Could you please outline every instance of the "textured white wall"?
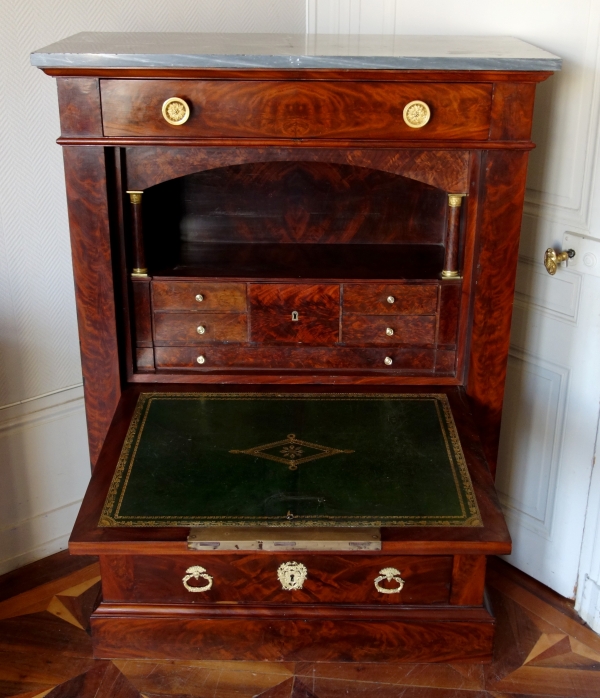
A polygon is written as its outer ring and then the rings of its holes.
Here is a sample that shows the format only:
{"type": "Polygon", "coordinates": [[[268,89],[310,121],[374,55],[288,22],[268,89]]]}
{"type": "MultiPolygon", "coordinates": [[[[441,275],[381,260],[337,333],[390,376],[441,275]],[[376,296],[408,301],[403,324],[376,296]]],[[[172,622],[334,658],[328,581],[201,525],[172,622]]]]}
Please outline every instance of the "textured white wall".
{"type": "Polygon", "coordinates": [[[0,573],[64,547],[89,475],[81,387],[81,377],[61,148],[55,144],[59,128],[55,81],[29,65],[30,52],[79,31],[301,32],[305,30],[305,0],[62,0],[0,0],[0,573]]]}

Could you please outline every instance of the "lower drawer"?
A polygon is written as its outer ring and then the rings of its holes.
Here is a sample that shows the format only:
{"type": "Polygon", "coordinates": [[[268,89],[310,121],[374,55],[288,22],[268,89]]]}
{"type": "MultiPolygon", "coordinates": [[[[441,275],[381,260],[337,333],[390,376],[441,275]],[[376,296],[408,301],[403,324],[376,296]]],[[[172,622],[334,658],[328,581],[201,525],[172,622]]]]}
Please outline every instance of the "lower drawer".
{"type": "Polygon", "coordinates": [[[450,603],[453,556],[314,555],[298,553],[278,554],[263,554],[245,555],[217,555],[101,556],[104,601],[133,601],[153,603],[267,603],[285,604],[312,603],[404,604],[418,605],[450,603]]]}
{"type": "Polygon", "coordinates": [[[400,349],[392,347],[372,348],[348,348],[340,347],[330,348],[308,347],[250,347],[230,346],[226,347],[210,346],[197,347],[193,346],[182,346],[178,347],[155,347],[155,365],[157,369],[180,369],[187,370],[225,368],[290,369],[372,369],[432,372],[434,365],[434,350],[427,348],[406,348],[400,349]]]}

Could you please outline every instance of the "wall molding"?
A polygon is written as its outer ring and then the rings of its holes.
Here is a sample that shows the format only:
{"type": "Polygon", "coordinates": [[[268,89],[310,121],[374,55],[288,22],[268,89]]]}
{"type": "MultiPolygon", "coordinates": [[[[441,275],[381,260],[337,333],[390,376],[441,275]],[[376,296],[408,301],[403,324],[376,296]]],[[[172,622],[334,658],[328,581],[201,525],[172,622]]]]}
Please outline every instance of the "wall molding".
{"type": "Polygon", "coordinates": [[[0,465],[4,474],[0,500],[0,574],[66,548],[90,473],[82,385],[77,385],[0,409],[0,465]]]}

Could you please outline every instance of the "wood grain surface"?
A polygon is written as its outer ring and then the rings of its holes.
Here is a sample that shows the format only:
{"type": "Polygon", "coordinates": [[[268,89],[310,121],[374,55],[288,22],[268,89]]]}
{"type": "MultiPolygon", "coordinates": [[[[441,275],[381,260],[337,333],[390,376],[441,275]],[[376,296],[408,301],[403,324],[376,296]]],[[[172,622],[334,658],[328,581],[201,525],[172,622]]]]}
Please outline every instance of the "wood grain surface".
{"type": "Polygon", "coordinates": [[[212,283],[198,279],[193,281],[183,282],[152,281],[152,301],[154,310],[172,311],[213,312],[246,312],[246,285],[233,283],[212,283]],[[197,294],[203,297],[201,301],[196,300],[197,294]]]}
{"type": "Polygon", "coordinates": [[[484,159],[482,209],[479,235],[480,243],[476,292],[473,312],[470,361],[467,386],[467,391],[474,403],[482,441],[490,467],[495,473],[503,402],[519,243],[526,178],[527,153],[503,152],[489,152],[484,159]]]}
{"type": "Polygon", "coordinates": [[[437,284],[420,285],[404,284],[344,284],[343,307],[344,313],[378,315],[394,315],[398,314],[417,315],[430,315],[435,313],[437,309],[437,284]],[[389,302],[388,298],[394,299],[389,302]]]}
{"type": "Polygon", "coordinates": [[[489,139],[510,141],[517,140],[529,140],[531,133],[536,82],[528,83],[498,83],[494,85],[490,131],[489,139]]]}
{"type": "Polygon", "coordinates": [[[384,623],[373,619],[375,613],[367,607],[353,619],[306,617],[293,618],[289,612],[276,616],[270,608],[268,617],[244,617],[222,607],[218,617],[201,618],[201,612],[184,614],[184,607],[139,607],[139,613],[134,616],[132,606],[102,604],[91,619],[95,657],[150,658],[154,657],[179,659],[279,661],[450,662],[454,660],[486,662],[491,661],[494,623],[492,617],[483,610],[479,613],[460,611],[451,615],[449,611],[436,613],[425,610],[408,617],[387,618],[384,623]]]}
{"type": "Polygon", "coordinates": [[[150,278],[140,279],[131,279],[131,286],[133,299],[133,311],[135,334],[135,343],[137,347],[152,347],[152,315],[150,295],[150,278]]]}
{"type": "Polygon", "coordinates": [[[246,342],[248,338],[248,323],[246,314],[230,313],[197,313],[157,312],[154,315],[154,340],[157,345],[166,346],[184,344],[206,344],[226,342],[246,342]],[[204,328],[204,333],[197,332],[199,327],[204,328]]]}
{"type": "Polygon", "coordinates": [[[454,556],[452,576],[452,589],[450,599],[450,603],[460,605],[468,605],[477,606],[483,603],[485,581],[486,563],[486,556],[459,556],[454,556]]]}
{"type": "Polygon", "coordinates": [[[101,80],[103,127],[105,136],[132,136],[275,137],[300,138],[306,137],[439,139],[468,138],[476,140],[486,140],[489,131],[492,89],[490,84],[375,83],[282,81],[278,82],[249,81],[101,80]],[[187,101],[191,112],[189,120],[181,126],[173,126],[166,122],[161,113],[163,102],[170,97],[178,97],[187,101]],[[423,128],[412,128],[406,125],[402,116],[403,108],[414,99],[426,102],[431,110],[431,120],[423,128]]]}
{"type": "MultiPolygon", "coordinates": [[[[385,244],[395,243],[444,244],[444,218],[448,200],[443,190],[407,177],[375,169],[327,162],[302,162],[300,153],[294,162],[259,162],[221,167],[191,174],[155,187],[147,199],[146,225],[165,228],[178,224],[185,243],[300,243],[317,244],[346,243],[385,244]]],[[[164,248],[164,240],[157,229],[156,237],[164,248]]]]}
{"type": "MultiPolygon", "coordinates": [[[[308,553],[293,552],[279,554],[214,555],[198,553],[182,556],[132,556],[123,561],[122,556],[102,557],[103,579],[110,579],[104,590],[104,601],[132,601],[150,603],[260,603],[277,604],[352,603],[392,605],[448,604],[450,594],[453,560],[451,556],[402,556],[344,555],[333,553],[315,556],[308,553]],[[288,591],[283,589],[277,574],[279,566],[292,560],[306,566],[308,573],[302,589],[288,591]],[[213,579],[212,588],[205,592],[192,593],[185,588],[182,581],[188,569],[195,565],[202,566],[213,579]],[[381,576],[381,568],[396,567],[405,583],[399,593],[383,594],[376,589],[374,580],[381,576]],[[111,573],[114,562],[116,574],[111,573]],[[124,577],[123,570],[131,570],[124,577]]],[[[398,588],[397,582],[379,581],[380,586],[387,589],[398,588]]],[[[191,580],[187,584],[200,587],[206,584],[205,579],[191,580]]]]}
{"type": "Polygon", "coordinates": [[[336,142],[335,147],[319,148],[303,147],[299,152],[298,147],[264,146],[258,143],[248,148],[246,142],[237,141],[229,147],[181,147],[180,143],[170,144],[169,148],[140,145],[126,149],[127,165],[127,188],[143,190],[169,180],[202,171],[248,163],[287,162],[294,163],[298,162],[333,163],[373,169],[407,177],[449,192],[464,193],[468,188],[468,152],[441,148],[429,149],[402,150],[395,147],[349,147],[336,142]]]}
{"type": "Polygon", "coordinates": [[[342,340],[343,344],[378,345],[392,345],[404,344],[417,346],[422,345],[430,345],[435,342],[436,316],[423,316],[400,315],[391,317],[387,316],[355,315],[344,314],[342,321],[342,340]],[[393,335],[387,334],[387,330],[393,330],[393,335]]]}
{"type": "MultiPolygon", "coordinates": [[[[341,370],[376,369],[389,372],[402,371],[414,373],[433,373],[435,350],[423,347],[406,348],[388,347],[377,348],[302,346],[244,346],[232,345],[225,347],[210,345],[199,347],[168,347],[156,346],[155,351],[156,369],[174,369],[200,371],[209,371],[222,368],[274,369],[279,371],[320,369],[341,370]],[[384,360],[387,356],[392,359],[392,365],[385,365],[384,360]],[[200,354],[205,358],[201,365],[196,360],[200,354]]],[[[333,332],[325,322],[315,322],[310,325],[310,331],[314,332],[317,339],[322,336],[324,341],[329,332],[333,332]]],[[[276,338],[275,329],[270,337],[276,338]]],[[[281,336],[286,337],[282,329],[281,336]]]]}
{"type": "Polygon", "coordinates": [[[77,310],[88,434],[91,463],[95,464],[121,394],[121,381],[111,246],[106,178],[106,163],[104,149],[95,147],[69,147],[63,149],[77,310]]]}
{"type": "Polygon", "coordinates": [[[446,345],[455,346],[458,338],[458,323],[462,288],[460,282],[449,282],[445,280],[440,285],[439,320],[437,339],[438,344],[442,346],[446,345]]]}
{"type": "Polygon", "coordinates": [[[57,85],[61,130],[61,135],[65,137],[78,136],[97,137],[102,135],[102,118],[100,100],[100,89],[99,80],[94,78],[58,78],[57,85]]]}

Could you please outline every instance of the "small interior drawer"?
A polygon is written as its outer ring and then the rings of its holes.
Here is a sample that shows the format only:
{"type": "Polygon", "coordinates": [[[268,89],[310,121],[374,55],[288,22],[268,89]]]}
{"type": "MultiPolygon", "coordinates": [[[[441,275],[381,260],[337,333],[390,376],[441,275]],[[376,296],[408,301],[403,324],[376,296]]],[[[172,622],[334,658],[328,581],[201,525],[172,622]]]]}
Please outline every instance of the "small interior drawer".
{"type": "Polygon", "coordinates": [[[157,369],[206,370],[233,368],[249,368],[285,370],[326,369],[334,370],[371,369],[386,371],[412,371],[424,373],[433,373],[435,358],[435,349],[426,347],[410,348],[382,347],[378,348],[303,346],[241,346],[233,344],[229,346],[208,345],[204,346],[155,346],[155,364],[157,369]]]}
{"type": "Polygon", "coordinates": [[[201,281],[186,282],[174,281],[152,281],[152,304],[154,310],[174,311],[231,312],[246,312],[246,285],[238,283],[205,283],[201,281]]]}
{"type": "Polygon", "coordinates": [[[411,284],[345,284],[343,294],[343,306],[344,314],[385,315],[432,315],[436,313],[437,307],[438,285],[434,284],[421,285],[411,284]]]}
{"type": "Polygon", "coordinates": [[[205,138],[228,137],[402,139],[462,139],[484,140],[488,137],[491,115],[492,85],[485,83],[446,83],[322,81],[200,80],[119,80],[103,79],[101,83],[102,113],[104,136],[117,136],[205,138]],[[426,103],[430,111],[429,121],[421,127],[410,127],[403,119],[404,108],[415,100],[426,103]],[[163,104],[172,97],[184,100],[189,109],[189,117],[179,125],[169,124],[163,115],[163,104]]]}
{"type": "Polygon", "coordinates": [[[449,602],[453,560],[451,556],[433,556],[315,555],[296,553],[292,554],[208,555],[200,553],[192,555],[131,556],[127,558],[128,575],[118,578],[108,570],[104,594],[104,601],[134,600],[141,602],[172,603],[265,603],[288,604],[317,603],[410,604],[441,604],[449,602]]]}
{"type": "Polygon", "coordinates": [[[402,344],[417,345],[429,345],[435,343],[436,316],[421,316],[399,315],[394,317],[358,315],[344,315],[342,325],[342,343],[348,343],[395,345],[402,344]]]}
{"type": "Polygon", "coordinates": [[[218,342],[247,342],[247,315],[234,313],[195,313],[155,312],[154,317],[154,340],[156,344],[164,345],[181,344],[208,344],[218,342]]]}

